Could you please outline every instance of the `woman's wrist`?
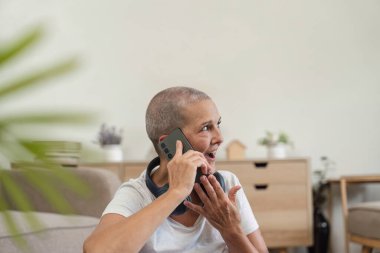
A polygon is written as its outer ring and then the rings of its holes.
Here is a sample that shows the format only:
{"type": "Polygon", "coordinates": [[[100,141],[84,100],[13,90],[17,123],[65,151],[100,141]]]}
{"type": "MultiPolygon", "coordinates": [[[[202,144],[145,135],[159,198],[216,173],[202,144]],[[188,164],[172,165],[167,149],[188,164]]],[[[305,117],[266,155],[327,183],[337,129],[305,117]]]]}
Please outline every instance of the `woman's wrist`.
{"type": "Polygon", "coordinates": [[[188,195],[187,191],[174,188],[174,189],[169,188],[169,189],[166,193],[179,203],[181,203],[189,194],[188,195]]]}
{"type": "Polygon", "coordinates": [[[243,253],[241,252],[258,253],[257,249],[255,248],[246,235],[240,225],[238,226],[224,230],[221,234],[226,244],[229,249],[229,252],[233,253],[236,252],[243,253]]]}
{"type": "Polygon", "coordinates": [[[239,225],[234,226],[226,228],[221,229],[220,232],[222,236],[226,242],[229,241],[234,240],[240,237],[245,236],[244,232],[239,223],[239,225]]]}

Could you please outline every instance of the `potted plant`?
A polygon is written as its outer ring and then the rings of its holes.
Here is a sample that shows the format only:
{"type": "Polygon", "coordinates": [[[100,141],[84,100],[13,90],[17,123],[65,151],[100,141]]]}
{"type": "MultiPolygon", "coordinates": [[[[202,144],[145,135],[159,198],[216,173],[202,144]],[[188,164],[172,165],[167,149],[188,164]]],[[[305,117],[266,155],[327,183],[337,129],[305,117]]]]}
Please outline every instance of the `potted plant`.
{"type": "Polygon", "coordinates": [[[114,126],[108,126],[104,123],[103,123],[100,128],[97,139],[97,143],[104,149],[105,153],[105,158],[107,161],[114,162],[120,162],[123,160],[123,156],[122,147],[121,148],[123,130],[122,129],[118,129],[114,126]]]}
{"type": "Polygon", "coordinates": [[[289,138],[289,137],[286,133],[282,132],[276,134],[272,132],[268,131],[266,131],[266,135],[262,138],[261,137],[258,141],[259,144],[267,147],[268,153],[268,157],[275,158],[285,158],[287,154],[286,153],[286,146],[291,145],[293,145],[289,138]]]}

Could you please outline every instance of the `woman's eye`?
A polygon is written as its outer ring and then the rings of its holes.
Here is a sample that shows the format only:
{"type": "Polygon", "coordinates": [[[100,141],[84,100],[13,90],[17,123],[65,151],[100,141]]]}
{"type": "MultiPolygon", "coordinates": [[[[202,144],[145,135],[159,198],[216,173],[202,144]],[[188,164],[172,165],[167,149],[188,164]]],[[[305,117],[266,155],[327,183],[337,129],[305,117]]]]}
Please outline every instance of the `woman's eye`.
{"type": "Polygon", "coordinates": [[[202,131],[207,131],[209,129],[208,126],[204,126],[202,129],[202,131]]]}

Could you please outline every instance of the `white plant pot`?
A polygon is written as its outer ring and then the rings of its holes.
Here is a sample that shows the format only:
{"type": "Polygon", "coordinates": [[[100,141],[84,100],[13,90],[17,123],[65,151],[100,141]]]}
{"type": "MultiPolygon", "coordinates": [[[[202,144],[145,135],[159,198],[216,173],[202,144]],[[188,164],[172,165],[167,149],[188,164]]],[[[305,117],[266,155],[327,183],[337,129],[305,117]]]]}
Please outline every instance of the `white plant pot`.
{"type": "Polygon", "coordinates": [[[286,145],[280,144],[276,144],[278,145],[269,146],[268,149],[268,157],[271,158],[285,158],[287,155],[286,145]]]}
{"type": "Polygon", "coordinates": [[[123,152],[121,145],[107,145],[103,147],[105,155],[105,160],[111,162],[122,162],[124,157],[123,152]]]}

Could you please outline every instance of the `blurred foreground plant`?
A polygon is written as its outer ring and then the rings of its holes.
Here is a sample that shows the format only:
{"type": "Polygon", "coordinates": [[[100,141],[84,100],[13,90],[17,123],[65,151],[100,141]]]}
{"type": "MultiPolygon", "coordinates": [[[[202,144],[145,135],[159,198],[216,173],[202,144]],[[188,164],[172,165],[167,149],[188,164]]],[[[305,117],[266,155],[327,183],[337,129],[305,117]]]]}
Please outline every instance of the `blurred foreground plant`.
{"type": "MultiPolygon", "coordinates": [[[[82,182],[68,170],[44,156],[46,147],[40,143],[31,141],[27,136],[20,137],[14,129],[20,126],[38,126],[45,126],[53,124],[82,124],[90,121],[93,117],[85,113],[72,113],[52,112],[50,107],[48,112],[28,113],[20,114],[6,115],[3,109],[0,112],[0,152],[6,157],[11,157],[21,161],[25,156],[34,157],[39,157],[38,163],[21,163],[17,165],[18,169],[23,169],[44,168],[50,170],[54,176],[68,188],[74,192],[84,196],[89,195],[89,187],[82,182]]],[[[10,200],[0,198],[0,217],[4,220],[8,230],[11,235],[17,235],[20,229],[18,224],[13,220],[9,211],[10,201],[16,205],[19,210],[25,212],[25,217],[30,226],[37,227],[41,227],[42,223],[33,216],[33,205],[21,188],[9,175],[5,169],[0,166],[0,186],[10,193],[10,200]]],[[[49,67],[43,68],[37,71],[21,75],[7,82],[0,83],[0,108],[3,101],[15,95],[21,91],[37,86],[51,79],[69,72],[78,66],[77,61],[74,57],[65,61],[59,62],[49,67]]],[[[24,35],[13,41],[8,43],[0,43],[0,75],[8,63],[15,60],[33,45],[40,40],[43,34],[43,30],[40,26],[28,32],[24,35]]],[[[41,178],[33,176],[33,173],[26,173],[26,180],[46,198],[46,201],[60,213],[71,213],[73,210],[68,202],[55,187],[51,181],[41,178]]],[[[22,237],[14,236],[20,246],[26,247],[25,241],[22,237]]]]}

